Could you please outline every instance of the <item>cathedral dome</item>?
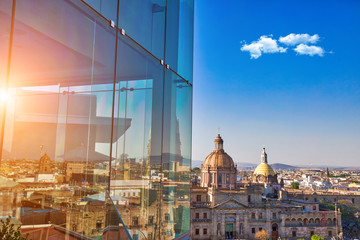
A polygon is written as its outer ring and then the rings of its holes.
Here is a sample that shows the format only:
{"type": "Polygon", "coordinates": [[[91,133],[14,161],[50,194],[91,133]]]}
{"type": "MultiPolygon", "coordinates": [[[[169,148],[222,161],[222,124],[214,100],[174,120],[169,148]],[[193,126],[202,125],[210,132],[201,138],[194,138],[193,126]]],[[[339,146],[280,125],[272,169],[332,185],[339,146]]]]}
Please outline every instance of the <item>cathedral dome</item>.
{"type": "Polygon", "coordinates": [[[256,168],[253,174],[256,175],[262,175],[267,176],[271,175],[271,176],[275,175],[275,173],[271,166],[268,164],[267,159],[267,154],[265,150],[265,148],[263,148],[263,151],[261,155],[261,162],[256,168]]]}
{"type": "Polygon", "coordinates": [[[234,168],[234,164],[233,160],[223,149],[223,141],[220,135],[220,134],[214,139],[215,147],[214,151],[207,156],[203,164],[203,168],[209,168],[207,167],[214,168],[234,168]]]}
{"type": "Polygon", "coordinates": [[[256,168],[254,172],[255,175],[265,175],[263,176],[275,175],[275,173],[271,166],[269,164],[265,163],[260,163],[256,168]]]}

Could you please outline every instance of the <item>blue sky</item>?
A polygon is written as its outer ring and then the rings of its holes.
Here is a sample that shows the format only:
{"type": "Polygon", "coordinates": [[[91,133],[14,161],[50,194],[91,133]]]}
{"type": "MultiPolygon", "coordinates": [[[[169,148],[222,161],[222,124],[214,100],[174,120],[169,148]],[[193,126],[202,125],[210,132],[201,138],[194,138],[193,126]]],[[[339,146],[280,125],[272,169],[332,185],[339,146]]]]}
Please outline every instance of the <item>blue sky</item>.
{"type": "Polygon", "coordinates": [[[224,139],[224,148],[235,162],[251,162],[256,163],[260,161],[261,148],[265,145],[271,163],[278,162],[288,164],[342,166],[360,166],[360,13],[360,1],[264,1],[196,0],[195,7],[193,133],[192,160],[202,160],[213,150],[213,141],[218,132],[218,126],[224,139]],[[276,46],[270,50],[263,46],[264,51],[279,51],[274,53],[264,53],[251,59],[250,51],[241,51],[245,44],[257,47],[261,36],[270,39],[276,46]],[[293,51],[302,43],[308,47],[315,46],[324,51],[312,56],[302,54],[305,50],[293,51]],[[280,42],[279,38],[293,34],[307,34],[309,35],[292,35],[304,40],[292,46],[286,41],[280,42]],[[308,36],[308,42],[303,39],[308,36]]]}

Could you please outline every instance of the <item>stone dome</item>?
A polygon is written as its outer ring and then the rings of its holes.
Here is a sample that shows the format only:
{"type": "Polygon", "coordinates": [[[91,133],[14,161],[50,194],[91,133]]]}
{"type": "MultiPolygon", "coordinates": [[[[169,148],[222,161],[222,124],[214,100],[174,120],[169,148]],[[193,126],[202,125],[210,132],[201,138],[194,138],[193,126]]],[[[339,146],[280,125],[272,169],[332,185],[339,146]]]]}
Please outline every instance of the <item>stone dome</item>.
{"type": "Polygon", "coordinates": [[[223,141],[220,135],[220,134],[214,139],[215,147],[214,151],[207,156],[203,164],[203,168],[209,168],[207,167],[214,168],[234,168],[234,162],[232,158],[223,150],[223,141]]]}
{"type": "Polygon", "coordinates": [[[267,154],[265,150],[265,148],[263,148],[263,151],[261,155],[261,162],[256,168],[253,174],[255,175],[274,176],[275,174],[274,170],[272,168],[268,163],[267,158],[267,154]]]}

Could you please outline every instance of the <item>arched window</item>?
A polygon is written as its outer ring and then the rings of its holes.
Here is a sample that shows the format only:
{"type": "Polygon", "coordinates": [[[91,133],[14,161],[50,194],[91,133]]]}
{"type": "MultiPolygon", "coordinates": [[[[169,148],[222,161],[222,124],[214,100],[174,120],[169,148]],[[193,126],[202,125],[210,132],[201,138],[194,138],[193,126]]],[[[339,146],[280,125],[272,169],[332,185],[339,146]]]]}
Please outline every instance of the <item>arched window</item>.
{"type": "Polygon", "coordinates": [[[303,222],[301,218],[298,218],[297,221],[298,222],[300,226],[304,223],[303,222]]]}
{"type": "Polygon", "coordinates": [[[306,226],[308,222],[309,221],[305,218],[303,221],[303,225],[306,226]]]}
{"type": "Polygon", "coordinates": [[[222,184],[222,174],[220,173],[218,173],[218,184],[222,184]]]}

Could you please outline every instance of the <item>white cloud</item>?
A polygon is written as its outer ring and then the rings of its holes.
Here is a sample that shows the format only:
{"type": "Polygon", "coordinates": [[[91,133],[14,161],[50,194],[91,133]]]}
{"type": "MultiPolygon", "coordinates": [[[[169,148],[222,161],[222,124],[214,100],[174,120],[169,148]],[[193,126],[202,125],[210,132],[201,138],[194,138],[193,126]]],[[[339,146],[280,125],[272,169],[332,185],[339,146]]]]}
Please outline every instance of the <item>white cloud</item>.
{"type": "Polygon", "coordinates": [[[323,56],[325,52],[324,49],[318,46],[309,46],[305,44],[300,44],[293,50],[296,51],[298,54],[303,55],[307,55],[312,56],[316,55],[323,56]]]}
{"type": "Polygon", "coordinates": [[[292,33],[284,37],[280,37],[278,41],[286,45],[294,46],[299,44],[303,44],[312,43],[312,44],[316,43],[319,39],[319,35],[317,34],[315,34],[311,36],[308,34],[296,34],[292,33]]]}
{"type": "Polygon", "coordinates": [[[258,58],[264,53],[278,53],[278,52],[282,53],[286,52],[287,48],[279,47],[276,40],[275,40],[268,36],[265,35],[260,37],[257,41],[254,41],[250,44],[246,44],[246,43],[242,46],[241,51],[248,51],[250,54],[251,58],[257,59],[258,58]]]}

